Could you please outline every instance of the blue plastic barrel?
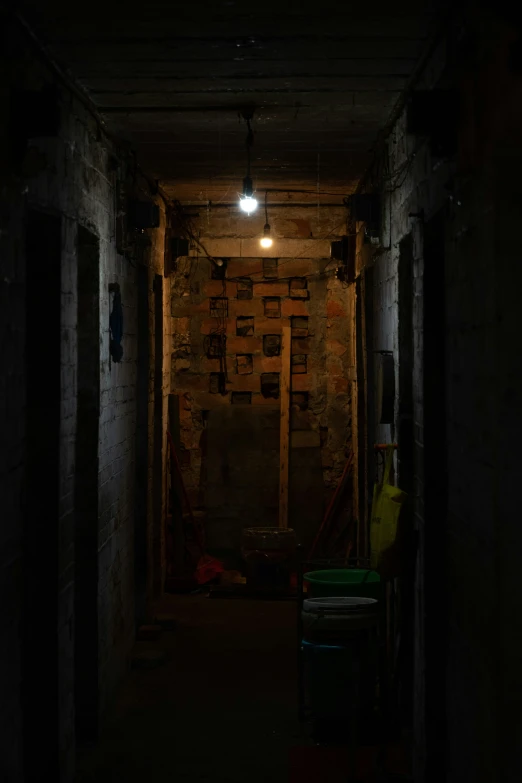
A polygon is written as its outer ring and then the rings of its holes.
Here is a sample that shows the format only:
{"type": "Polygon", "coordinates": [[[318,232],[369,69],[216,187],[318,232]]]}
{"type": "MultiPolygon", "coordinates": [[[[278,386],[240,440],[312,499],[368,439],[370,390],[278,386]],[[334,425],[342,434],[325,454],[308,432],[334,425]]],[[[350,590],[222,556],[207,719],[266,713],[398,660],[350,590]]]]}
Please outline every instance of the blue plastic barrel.
{"type": "Polygon", "coordinates": [[[314,717],[321,720],[351,720],[355,715],[367,713],[373,709],[375,702],[378,654],[377,639],[378,627],[377,600],[365,597],[324,597],[306,600],[303,605],[303,634],[302,649],[310,704],[314,717]]]}

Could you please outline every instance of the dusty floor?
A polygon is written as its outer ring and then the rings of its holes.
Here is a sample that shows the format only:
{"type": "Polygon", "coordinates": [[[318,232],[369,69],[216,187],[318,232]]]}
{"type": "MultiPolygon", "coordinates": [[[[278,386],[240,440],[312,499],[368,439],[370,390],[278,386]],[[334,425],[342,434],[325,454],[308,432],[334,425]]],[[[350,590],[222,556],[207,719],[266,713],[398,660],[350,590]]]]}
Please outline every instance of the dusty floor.
{"type": "Polygon", "coordinates": [[[297,719],[296,638],[296,605],[292,602],[272,602],[225,599],[215,600],[199,595],[187,597],[166,597],[158,611],[174,615],[178,623],[175,631],[165,631],[158,642],[138,644],[166,650],[167,660],[159,669],[132,671],[125,683],[97,746],[79,757],[78,783],[162,782],[255,783],[288,783],[290,748],[304,744],[297,719]]]}

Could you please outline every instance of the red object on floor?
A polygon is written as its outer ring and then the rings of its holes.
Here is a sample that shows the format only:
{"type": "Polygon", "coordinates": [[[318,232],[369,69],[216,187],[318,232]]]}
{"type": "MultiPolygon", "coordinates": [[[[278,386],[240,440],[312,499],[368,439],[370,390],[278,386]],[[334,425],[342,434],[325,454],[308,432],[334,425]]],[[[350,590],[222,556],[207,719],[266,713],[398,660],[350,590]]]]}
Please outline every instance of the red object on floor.
{"type": "MultiPolygon", "coordinates": [[[[347,747],[311,746],[307,747],[291,748],[290,753],[290,774],[289,783],[340,783],[346,783],[352,770],[352,751],[347,747]]],[[[371,759],[366,749],[356,749],[355,781],[372,781],[371,759]]]]}
{"type": "Polygon", "coordinates": [[[199,560],[196,567],[195,576],[196,582],[200,585],[205,584],[213,580],[218,575],[224,571],[224,566],[222,562],[204,553],[199,560]]]}
{"type": "MultiPolygon", "coordinates": [[[[347,783],[348,779],[352,783],[372,783],[383,778],[378,776],[378,761],[381,748],[375,746],[355,748],[356,759],[355,768],[353,768],[352,750],[348,747],[310,746],[290,748],[290,772],[289,783],[347,783]],[[355,773],[355,778],[349,778],[352,769],[355,773]]],[[[385,768],[387,773],[408,778],[409,768],[406,750],[401,746],[390,745],[386,748],[385,757],[385,768]]]]}

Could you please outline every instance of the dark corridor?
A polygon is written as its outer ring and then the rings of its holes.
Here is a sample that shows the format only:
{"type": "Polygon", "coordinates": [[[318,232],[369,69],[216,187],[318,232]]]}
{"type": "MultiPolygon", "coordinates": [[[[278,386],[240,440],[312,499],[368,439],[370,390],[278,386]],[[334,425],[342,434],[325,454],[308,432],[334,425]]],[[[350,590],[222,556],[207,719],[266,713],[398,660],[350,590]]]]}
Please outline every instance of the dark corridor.
{"type": "Polygon", "coordinates": [[[0,390],[0,783],[148,780],[419,783],[518,783],[522,766],[522,645],[519,502],[522,354],[517,344],[521,271],[518,226],[522,172],[521,16],[505,3],[433,1],[361,4],[268,1],[256,8],[228,0],[183,5],[154,0],[141,9],[108,0],[82,8],[57,0],[22,0],[1,5],[0,284],[2,347],[0,390]]]}

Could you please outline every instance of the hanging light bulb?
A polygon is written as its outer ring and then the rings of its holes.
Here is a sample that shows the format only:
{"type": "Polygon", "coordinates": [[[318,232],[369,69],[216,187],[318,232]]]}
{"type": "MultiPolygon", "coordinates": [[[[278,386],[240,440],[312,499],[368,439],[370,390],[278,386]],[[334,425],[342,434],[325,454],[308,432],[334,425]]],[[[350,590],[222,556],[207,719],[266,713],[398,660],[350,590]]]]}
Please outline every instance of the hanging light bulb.
{"type": "Polygon", "coordinates": [[[240,199],[240,207],[245,213],[249,215],[255,211],[257,207],[257,201],[255,198],[242,196],[240,199]]]}
{"type": "Polygon", "coordinates": [[[243,181],[243,192],[240,198],[239,206],[248,216],[255,211],[257,207],[257,201],[254,197],[253,183],[251,177],[251,148],[253,144],[254,137],[251,125],[251,121],[253,116],[253,111],[243,111],[243,117],[247,126],[247,136],[246,140],[247,158],[247,173],[243,181]]]}
{"type": "Polygon", "coordinates": [[[258,202],[253,195],[253,186],[251,176],[246,176],[243,181],[243,193],[240,197],[239,205],[242,210],[249,215],[256,210],[258,202]]]}
{"type": "Polygon", "coordinates": [[[268,221],[267,200],[268,195],[268,191],[265,191],[265,223],[263,232],[263,236],[260,240],[261,247],[267,249],[272,247],[273,241],[271,235],[271,228],[268,221]]]}
{"type": "Polygon", "coordinates": [[[271,247],[273,243],[271,236],[271,230],[270,226],[267,222],[264,227],[263,236],[260,241],[260,246],[266,249],[271,247]]]}

